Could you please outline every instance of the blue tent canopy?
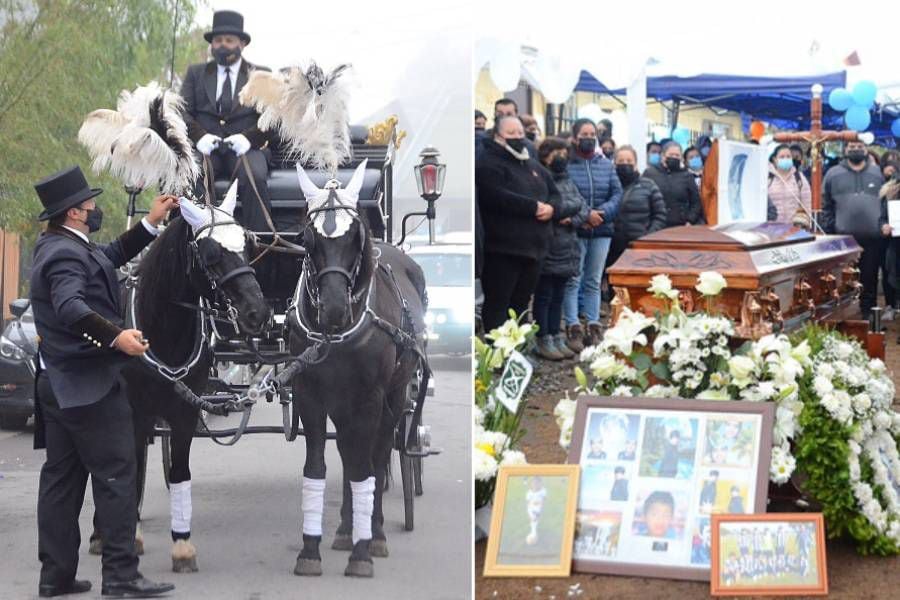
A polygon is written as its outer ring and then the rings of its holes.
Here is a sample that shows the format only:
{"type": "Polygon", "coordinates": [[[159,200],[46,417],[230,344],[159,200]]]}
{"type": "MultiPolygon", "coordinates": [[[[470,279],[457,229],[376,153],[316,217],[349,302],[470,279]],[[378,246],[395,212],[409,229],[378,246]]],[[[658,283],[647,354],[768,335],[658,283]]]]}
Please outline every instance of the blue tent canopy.
{"type": "MultiPolygon", "coordinates": [[[[713,106],[750,115],[754,118],[767,121],[782,129],[805,130],[810,127],[809,105],[811,97],[811,87],[817,83],[823,86],[823,129],[843,129],[843,114],[832,110],[827,104],[827,96],[833,89],[846,86],[846,72],[841,72],[813,76],[778,78],[774,77],[751,77],[715,74],[703,74],[692,77],[664,76],[647,78],[647,97],[662,101],[676,101],[713,106]]],[[[893,138],[890,132],[890,125],[895,116],[877,112],[872,113],[872,124],[869,129],[881,141],[893,145],[893,138]]],[[[588,72],[583,70],[575,91],[623,95],[627,92],[623,89],[610,90],[588,72]]]]}

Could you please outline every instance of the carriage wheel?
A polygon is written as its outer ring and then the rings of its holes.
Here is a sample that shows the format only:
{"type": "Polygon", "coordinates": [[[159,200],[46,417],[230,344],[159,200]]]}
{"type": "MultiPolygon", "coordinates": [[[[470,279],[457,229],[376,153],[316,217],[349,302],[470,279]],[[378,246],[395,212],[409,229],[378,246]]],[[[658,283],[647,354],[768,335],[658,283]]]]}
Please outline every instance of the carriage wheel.
{"type": "Polygon", "coordinates": [[[413,461],[414,473],[414,487],[416,496],[422,496],[424,492],[423,491],[422,481],[423,461],[422,457],[414,457],[413,461]]]}
{"type": "Polygon", "coordinates": [[[168,490],[170,487],[170,482],[169,475],[172,466],[171,447],[171,435],[167,433],[160,434],[160,441],[162,457],[162,462],[163,474],[166,487],[168,490]]]}
{"type": "Polygon", "coordinates": [[[412,531],[414,528],[414,462],[414,458],[400,453],[400,467],[404,502],[405,522],[405,527],[406,531],[412,531]]]}

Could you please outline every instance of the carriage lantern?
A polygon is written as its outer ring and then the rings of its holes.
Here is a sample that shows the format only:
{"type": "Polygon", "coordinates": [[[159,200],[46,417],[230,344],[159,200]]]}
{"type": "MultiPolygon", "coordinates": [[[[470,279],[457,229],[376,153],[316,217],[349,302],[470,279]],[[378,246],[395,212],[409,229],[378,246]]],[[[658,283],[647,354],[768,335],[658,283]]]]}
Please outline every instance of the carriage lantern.
{"type": "Polygon", "coordinates": [[[435,148],[427,145],[420,153],[421,162],[414,167],[414,171],[419,194],[427,203],[426,217],[429,221],[429,243],[434,244],[434,220],[436,216],[434,203],[442,194],[445,179],[446,165],[439,162],[440,152],[435,148]]]}

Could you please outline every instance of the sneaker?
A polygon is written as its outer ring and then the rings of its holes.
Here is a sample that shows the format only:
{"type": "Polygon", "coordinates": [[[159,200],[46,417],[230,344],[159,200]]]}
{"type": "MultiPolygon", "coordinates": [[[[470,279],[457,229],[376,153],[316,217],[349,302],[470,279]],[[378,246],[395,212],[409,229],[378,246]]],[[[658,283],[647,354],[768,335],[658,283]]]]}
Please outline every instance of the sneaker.
{"type": "Polygon", "coordinates": [[[895,309],[891,306],[886,306],[882,313],[882,321],[893,321],[896,313],[895,309]]]}
{"type": "Polygon", "coordinates": [[[562,354],[557,350],[552,336],[546,335],[537,337],[534,351],[539,356],[547,360],[558,361],[564,358],[562,354]]]}
{"type": "Polygon", "coordinates": [[[575,357],[576,353],[568,347],[564,334],[560,333],[550,338],[554,341],[555,348],[563,357],[565,359],[569,359],[575,357]]]}
{"type": "Polygon", "coordinates": [[[587,335],[590,339],[590,345],[595,346],[600,344],[602,340],[604,331],[603,326],[599,323],[594,322],[588,324],[588,333],[587,335]]]}
{"type": "Polygon", "coordinates": [[[567,339],[567,345],[571,351],[579,355],[584,349],[584,331],[580,323],[575,323],[575,324],[568,326],[566,331],[567,339]]]}

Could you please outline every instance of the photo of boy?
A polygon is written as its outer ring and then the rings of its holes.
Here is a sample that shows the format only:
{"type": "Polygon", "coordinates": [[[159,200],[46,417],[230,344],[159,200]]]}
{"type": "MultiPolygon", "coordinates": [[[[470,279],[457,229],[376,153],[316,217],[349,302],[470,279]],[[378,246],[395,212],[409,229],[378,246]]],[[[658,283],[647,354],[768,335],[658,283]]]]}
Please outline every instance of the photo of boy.
{"type": "Polygon", "coordinates": [[[719,479],[719,470],[711,470],[707,475],[704,481],[699,500],[699,509],[701,513],[707,514],[711,514],[716,503],[718,479],[719,479]]]}
{"type": "Polygon", "coordinates": [[[610,501],[628,501],[628,482],[626,475],[625,468],[622,466],[616,466],[614,472],[615,479],[611,490],[610,497],[610,501]]]}
{"type": "Polygon", "coordinates": [[[607,455],[603,448],[603,440],[599,438],[593,438],[590,442],[590,451],[587,457],[588,459],[601,460],[606,459],[607,455]]]}
{"type": "Polygon", "coordinates": [[[646,420],[640,456],[639,476],[651,477],[689,479],[693,477],[698,424],[698,420],[693,418],[661,418],[651,417],[646,420]]]}
{"type": "Polygon", "coordinates": [[[726,419],[720,419],[710,418],[707,423],[703,460],[704,464],[718,466],[739,466],[744,467],[752,465],[756,427],[754,422],[732,418],[726,419]]]}
{"type": "Polygon", "coordinates": [[[691,563],[695,565],[709,566],[711,558],[711,525],[708,518],[703,518],[698,521],[697,527],[692,538],[691,563]]]}
{"type": "Polygon", "coordinates": [[[556,564],[562,550],[567,499],[571,476],[547,475],[510,475],[507,484],[502,519],[499,529],[499,541],[497,555],[497,565],[556,564]]]}
{"type": "Polygon", "coordinates": [[[636,506],[632,529],[634,535],[668,539],[681,539],[685,533],[688,501],[687,494],[683,492],[656,489],[640,492],[635,499],[636,506]]]}
{"type": "Polygon", "coordinates": [[[632,439],[628,439],[625,445],[625,449],[618,453],[618,460],[634,460],[636,455],[636,450],[637,444],[636,440],[632,439]]]}
{"type": "Polygon", "coordinates": [[[530,524],[530,530],[526,540],[527,545],[535,545],[538,540],[538,524],[543,508],[544,500],[547,494],[547,490],[543,485],[543,481],[541,477],[533,477],[531,481],[530,488],[526,495],[526,508],[530,524]]]}
{"type": "Polygon", "coordinates": [[[588,418],[588,423],[584,433],[583,442],[582,459],[591,460],[634,460],[637,446],[637,436],[640,423],[640,416],[631,414],[590,411],[588,418]]]}
{"type": "Polygon", "coordinates": [[[744,506],[744,502],[742,497],[740,488],[735,485],[730,488],[730,499],[727,511],[730,514],[743,514],[745,511],[744,506]]]}

